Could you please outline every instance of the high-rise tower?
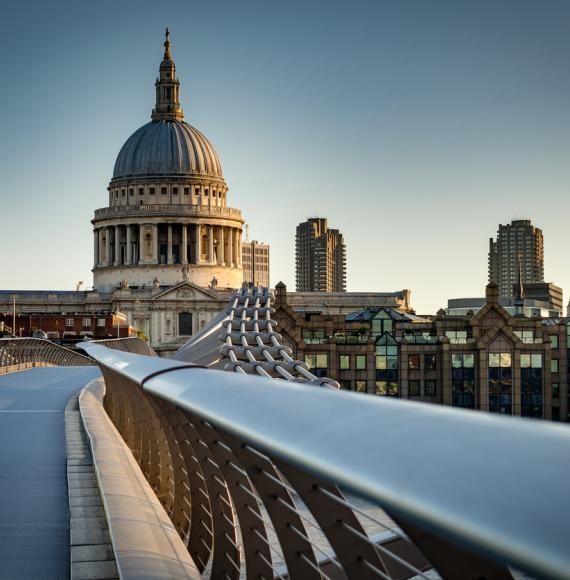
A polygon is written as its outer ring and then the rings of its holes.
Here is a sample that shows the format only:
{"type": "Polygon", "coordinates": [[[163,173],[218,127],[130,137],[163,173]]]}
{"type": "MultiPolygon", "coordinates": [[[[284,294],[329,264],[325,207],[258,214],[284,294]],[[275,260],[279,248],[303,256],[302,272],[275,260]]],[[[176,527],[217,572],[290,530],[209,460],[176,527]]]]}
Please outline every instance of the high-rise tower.
{"type": "Polygon", "coordinates": [[[513,220],[509,225],[499,225],[496,241],[490,238],[490,244],[488,266],[489,282],[495,282],[499,287],[500,297],[513,298],[513,285],[523,283],[543,282],[544,278],[544,252],[542,231],[532,225],[530,220],[513,220]]]}
{"type": "Polygon", "coordinates": [[[310,218],[305,222],[298,224],[296,231],[296,291],[301,292],[346,292],[346,247],[341,233],[337,229],[328,229],[326,218],[310,218]]]}

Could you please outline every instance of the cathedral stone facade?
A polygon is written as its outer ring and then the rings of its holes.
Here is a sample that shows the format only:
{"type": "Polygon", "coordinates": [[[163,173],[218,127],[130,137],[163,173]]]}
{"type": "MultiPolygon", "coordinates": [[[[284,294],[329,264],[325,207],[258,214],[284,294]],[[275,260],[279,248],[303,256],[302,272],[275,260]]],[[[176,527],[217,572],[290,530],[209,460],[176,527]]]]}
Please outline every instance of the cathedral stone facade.
{"type": "Polygon", "coordinates": [[[84,325],[79,334],[62,322],[60,330],[50,329],[52,340],[98,338],[100,333],[91,326],[110,316],[121,321],[121,329],[113,327],[112,334],[122,336],[136,328],[149,338],[151,346],[161,354],[172,352],[225,308],[234,289],[242,286],[243,276],[241,245],[243,221],[240,210],[227,206],[228,187],[224,179],[219,158],[211,143],[200,131],[185,122],[180,102],[180,85],[171,55],[169,34],[167,30],[163,58],[156,83],[156,104],[149,121],[129,137],[118,154],[109,186],[108,206],[97,210],[92,221],[94,236],[93,290],[69,292],[47,291],[6,291],[0,295],[0,310],[9,325],[14,307],[17,314],[38,322],[33,328],[42,329],[45,322],[41,315],[60,316],[64,320],[82,320],[84,325]]]}
{"type": "Polygon", "coordinates": [[[149,337],[152,348],[167,352],[174,349],[202,328],[226,305],[232,290],[242,285],[243,278],[241,245],[243,221],[241,211],[227,206],[228,187],[224,179],[219,158],[213,146],[201,132],[184,121],[184,114],[180,104],[180,83],[176,76],[167,29],[163,57],[156,82],[156,104],[149,121],[129,137],[119,152],[109,186],[108,207],[97,209],[92,223],[94,230],[94,292],[109,296],[113,308],[125,314],[128,322],[149,337]]]}
{"type": "Polygon", "coordinates": [[[230,288],[240,287],[243,279],[241,249],[243,219],[239,210],[227,206],[228,187],[223,177],[220,160],[212,145],[200,131],[183,121],[184,116],[179,100],[180,83],[175,74],[175,65],[171,57],[169,36],[167,31],[164,56],[156,83],[156,104],[149,123],[145,124],[129,137],[119,152],[109,187],[109,206],[96,210],[94,220],[94,289],[108,291],[120,285],[138,288],[150,286],[157,281],[161,285],[174,285],[180,281],[182,272],[189,281],[201,287],[216,286],[230,288]]]}

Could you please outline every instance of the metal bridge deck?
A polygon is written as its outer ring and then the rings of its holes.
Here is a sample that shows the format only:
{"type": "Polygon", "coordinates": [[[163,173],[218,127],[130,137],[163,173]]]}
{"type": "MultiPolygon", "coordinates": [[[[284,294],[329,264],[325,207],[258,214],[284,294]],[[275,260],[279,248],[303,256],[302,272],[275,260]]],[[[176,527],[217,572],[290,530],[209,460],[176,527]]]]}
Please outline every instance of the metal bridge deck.
{"type": "Polygon", "coordinates": [[[70,569],[69,538],[69,514],[66,469],[66,450],[64,424],[64,409],[71,396],[100,373],[96,367],[47,367],[0,376],[0,578],[68,578],[70,569]]]}

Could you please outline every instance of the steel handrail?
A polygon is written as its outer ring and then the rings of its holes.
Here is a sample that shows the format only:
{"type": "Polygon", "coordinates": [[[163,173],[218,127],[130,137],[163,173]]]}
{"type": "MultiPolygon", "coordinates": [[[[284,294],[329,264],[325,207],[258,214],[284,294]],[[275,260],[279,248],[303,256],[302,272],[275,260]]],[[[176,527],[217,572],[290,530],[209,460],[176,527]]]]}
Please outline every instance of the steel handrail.
{"type": "Polygon", "coordinates": [[[103,368],[133,381],[145,391],[199,417],[270,456],[339,485],[378,503],[395,517],[470,552],[544,577],[567,578],[570,570],[570,522],[568,502],[570,431],[565,426],[525,419],[508,418],[426,404],[308,387],[303,385],[200,368],[181,368],[179,362],[114,352],[89,342],[82,346],[103,368]]]}
{"type": "Polygon", "coordinates": [[[43,362],[57,366],[95,366],[94,360],[77,352],[52,342],[46,339],[32,338],[0,338],[0,366],[5,366],[22,363],[35,362],[43,362]]]}

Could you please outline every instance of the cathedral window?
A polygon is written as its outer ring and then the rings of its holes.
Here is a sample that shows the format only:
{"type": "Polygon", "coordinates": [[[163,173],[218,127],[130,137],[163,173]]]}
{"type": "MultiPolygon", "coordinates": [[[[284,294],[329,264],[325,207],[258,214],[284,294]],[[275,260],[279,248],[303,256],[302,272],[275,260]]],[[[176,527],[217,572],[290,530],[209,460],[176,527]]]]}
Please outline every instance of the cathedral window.
{"type": "Polygon", "coordinates": [[[122,189],[121,192],[122,197],[126,196],[125,195],[125,189],[122,189]]]}
{"type": "Polygon", "coordinates": [[[149,189],[149,193],[152,195],[156,194],[155,193],[155,189],[154,187],[150,187],[149,189]]]}
{"type": "Polygon", "coordinates": [[[138,190],[138,194],[141,195],[145,194],[144,193],[144,189],[143,188],[139,188],[138,190]]]}
{"type": "Polygon", "coordinates": [[[131,187],[129,190],[129,195],[132,196],[134,192],[134,191],[131,187]]]}
{"type": "Polygon", "coordinates": [[[162,187],[161,190],[161,194],[164,195],[168,192],[167,191],[166,187],[162,187]]]}
{"type": "Polygon", "coordinates": [[[186,187],[184,189],[184,195],[188,195],[189,193],[189,189],[190,188],[186,187]]]}
{"type": "Polygon", "coordinates": [[[178,334],[181,336],[188,336],[192,335],[192,313],[187,312],[179,313],[179,330],[178,334]]]}
{"type": "Polygon", "coordinates": [[[177,187],[173,187],[172,191],[173,195],[178,195],[178,189],[177,187]]]}

